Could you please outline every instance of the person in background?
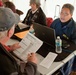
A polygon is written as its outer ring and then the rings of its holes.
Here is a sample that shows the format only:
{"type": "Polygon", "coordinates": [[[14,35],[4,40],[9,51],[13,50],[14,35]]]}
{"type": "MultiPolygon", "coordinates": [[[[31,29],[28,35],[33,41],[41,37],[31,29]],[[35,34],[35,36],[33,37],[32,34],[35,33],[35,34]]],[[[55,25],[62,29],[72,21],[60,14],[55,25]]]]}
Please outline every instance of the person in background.
{"type": "Polygon", "coordinates": [[[66,3],[68,4],[64,4],[62,7],[60,14],[60,18],[55,19],[51,25],[50,27],[54,29],[55,29],[56,35],[56,36],[60,36],[61,38],[66,40],[70,40],[74,42],[76,45],[76,23],[73,19],[72,17],[74,9],[74,6],[70,4],[66,3]]]}
{"type": "Polygon", "coordinates": [[[21,10],[17,9],[16,8],[13,2],[9,1],[5,1],[7,2],[4,2],[4,7],[6,7],[10,8],[13,12],[18,14],[19,16],[23,14],[23,12],[21,10]]]}
{"type": "MultiPolygon", "coordinates": [[[[7,2],[4,2],[4,6],[5,8],[9,8],[15,13],[19,15],[19,16],[23,14],[23,12],[21,10],[17,9],[16,8],[16,7],[13,2],[9,1],[5,1],[7,2]]],[[[16,33],[21,31],[19,27],[18,28],[18,23],[15,28],[14,34],[15,33],[16,33]]],[[[10,38],[16,39],[16,36],[14,35],[10,38]]]]}
{"type": "Polygon", "coordinates": [[[24,67],[24,71],[21,71],[20,63],[19,65],[17,62],[10,52],[11,52],[16,49],[20,48],[19,44],[18,43],[13,45],[7,46],[6,47],[6,43],[10,38],[13,34],[14,33],[15,25],[16,24],[20,21],[20,19],[18,15],[14,13],[13,12],[11,9],[7,8],[0,7],[0,75],[40,75],[37,71],[37,59],[35,55],[35,53],[28,54],[27,61],[27,62],[24,67]]]}
{"type": "Polygon", "coordinates": [[[5,3],[4,1],[4,7],[8,7],[9,8],[15,13],[16,13],[16,9],[15,5],[11,2],[10,1],[6,1],[5,3]]]}
{"type": "Polygon", "coordinates": [[[33,22],[39,23],[40,24],[46,26],[46,17],[43,11],[40,6],[40,0],[30,0],[30,3],[31,9],[29,9],[26,15],[26,16],[22,22],[23,23],[27,24],[27,25],[31,26],[33,22]]]}

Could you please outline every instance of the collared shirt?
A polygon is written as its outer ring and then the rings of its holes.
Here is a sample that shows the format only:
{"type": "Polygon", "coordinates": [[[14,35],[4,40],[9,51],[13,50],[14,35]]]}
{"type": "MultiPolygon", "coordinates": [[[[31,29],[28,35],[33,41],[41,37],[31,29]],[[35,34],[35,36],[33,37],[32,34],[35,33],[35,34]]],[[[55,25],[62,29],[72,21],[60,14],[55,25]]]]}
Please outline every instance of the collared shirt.
{"type": "Polygon", "coordinates": [[[55,20],[54,20],[52,24],[51,23],[51,28],[55,29],[56,35],[56,36],[60,36],[62,38],[69,39],[76,43],[76,24],[74,20],[72,19],[70,20],[68,24],[62,27],[62,25],[59,18],[55,20]]]}
{"type": "Polygon", "coordinates": [[[37,10],[32,11],[32,15],[33,14],[39,9],[35,9],[37,10]]]}
{"type": "Polygon", "coordinates": [[[3,45],[6,50],[10,52],[11,50],[9,46],[3,45]]]}

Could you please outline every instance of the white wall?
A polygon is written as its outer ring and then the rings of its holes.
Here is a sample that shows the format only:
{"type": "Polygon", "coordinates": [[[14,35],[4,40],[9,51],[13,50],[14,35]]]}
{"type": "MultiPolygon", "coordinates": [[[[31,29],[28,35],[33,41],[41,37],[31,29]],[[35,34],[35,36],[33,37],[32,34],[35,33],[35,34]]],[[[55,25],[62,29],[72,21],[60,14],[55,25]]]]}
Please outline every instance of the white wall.
{"type": "Polygon", "coordinates": [[[63,4],[68,3],[70,3],[74,5],[74,0],[46,0],[46,5],[47,3],[46,7],[47,5],[47,11],[46,16],[49,17],[49,16],[53,18],[55,18],[55,16],[59,16],[59,8],[61,11],[61,9],[63,5],[63,4]],[[57,6],[58,5],[60,6],[57,6]],[[56,12],[55,13],[55,11],[56,11],[56,12]]]}
{"type": "MultiPolygon", "coordinates": [[[[75,6],[76,6],[76,0],[46,0],[46,3],[45,0],[40,0],[41,2],[41,6],[47,17],[52,17],[54,19],[58,17],[59,17],[59,8],[61,10],[62,5],[66,3],[70,3],[74,5],[75,6]],[[58,5],[59,5],[59,6],[58,7],[58,5]],[[56,12],[55,13],[55,11],[56,11],[56,12]]],[[[21,16],[21,20],[23,20],[26,15],[27,11],[30,7],[29,4],[29,0],[12,0],[10,1],[14,1],[13,2],[16,6],[16,8],[21,10],[25,13],[21,16]]],[[[73,17],[75,21],[76,19],[76,14],[75,16],[76,9],[76,7],[75,9],[73,17]]]]}
{"type": "Polygon", "coordinates": [[[22,14],[21,16],[21,20],[23,20],[26,15],[27,11],[30,7],[29,6],[29,0],[13,0],[14,5],[15,3],[16,9],[18,9],[24,12],[23,16],[22,14]]]}

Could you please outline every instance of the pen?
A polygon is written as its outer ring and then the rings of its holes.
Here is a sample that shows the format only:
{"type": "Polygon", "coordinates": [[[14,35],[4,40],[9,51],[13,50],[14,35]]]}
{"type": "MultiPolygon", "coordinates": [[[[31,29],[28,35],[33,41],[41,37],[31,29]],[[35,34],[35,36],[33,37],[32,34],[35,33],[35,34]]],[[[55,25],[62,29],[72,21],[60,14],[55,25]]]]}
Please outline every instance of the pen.
{"type": "Polygon", "coordinates": [[[67,49],[63,49],[63,51],[71,53],[74,51],[71,50],[67,50],[69,49],[65,50],[67,49]]]}

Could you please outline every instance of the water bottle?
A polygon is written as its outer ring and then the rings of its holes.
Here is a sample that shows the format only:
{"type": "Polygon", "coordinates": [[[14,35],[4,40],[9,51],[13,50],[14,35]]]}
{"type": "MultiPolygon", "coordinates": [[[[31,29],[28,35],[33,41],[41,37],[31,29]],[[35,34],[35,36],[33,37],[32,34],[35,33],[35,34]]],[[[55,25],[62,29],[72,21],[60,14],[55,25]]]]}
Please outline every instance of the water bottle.
{"type": "Polygon", "coordinates": [[[56,51],[57,53],[61,53],[62,51],[62,41],[59,36],[57,36],[56,43],[56,51]]]}
{"type": "Polygon", "coordinates": [[[30,33],[33,34],[34,34],[34,30],[32,25],[29,30],[30,33]]]}

